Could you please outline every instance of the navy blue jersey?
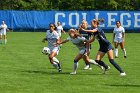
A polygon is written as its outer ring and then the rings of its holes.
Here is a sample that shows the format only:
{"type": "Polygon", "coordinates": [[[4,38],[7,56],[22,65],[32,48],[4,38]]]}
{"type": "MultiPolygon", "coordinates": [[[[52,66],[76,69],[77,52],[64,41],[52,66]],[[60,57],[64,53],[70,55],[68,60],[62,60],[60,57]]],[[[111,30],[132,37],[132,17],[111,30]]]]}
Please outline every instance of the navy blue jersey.
{"type": "Polygon", "coordinates": [[[112,49],[111,43],[108,41],[103,30],[99,27],[98,27],[94,29],[97,29],[97,32],[93,33],[93,34],[98,41],[100,46],[100,47],[99,51],[106,52],[111,49],[112,49]]]}
{"type": "MultiPolygon", "coordinates": [[[[79,30],[79,33],[88,40],[92,39],[91,38],[91,34],[92,35],[90,32],[86,32],[82,30],[79,30]]],[[[90,28],[85,29],[88,30],[90,30],[90,28]]]]}

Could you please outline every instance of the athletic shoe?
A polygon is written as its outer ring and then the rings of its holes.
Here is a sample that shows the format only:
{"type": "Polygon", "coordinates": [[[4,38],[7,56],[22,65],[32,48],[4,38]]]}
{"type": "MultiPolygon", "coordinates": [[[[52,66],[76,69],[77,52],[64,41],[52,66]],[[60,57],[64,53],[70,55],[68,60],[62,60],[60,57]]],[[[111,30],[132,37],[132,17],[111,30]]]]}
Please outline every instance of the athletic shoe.
{"type": "Polygon", "coordinates": [[[76,72],[72,72],[69,74],[74,75],[76,74],[76,72]]]}
{"type": "Polygon", "coordinates": [[[103,73],[104,75],[106,72],[106,71],[110,70],[110,66],[109,65],[107,69],[104,68],[103,73]]]}
{"type": "Polygon", "coordinates": [[[115,56],[115,58],[118,58],[118,56],[115,56]]]}
{"type": "Polygon", "coordinates": [[[119,76],[126,76],[126,73],[124,72],[119,74],[121,75],[119,76]]]}
{"type": "Polygon", "coordinates": [[[127,58],[127,56],[124,56],[124,58],[127,58]]]}
{"type": "Polygon", "coordinates": [[[98,66],[102,69],[100,70],[104,70],[104,67],[102,66],[98,66]]]}
{"type": "Polygon", "coordinates": [[[58,65],[58,71],[61,72],[62,72],[61,66],[61,62],[57,63],[58,65]]]}
{"type": "Polygon", "coordinates": [[[62,72],[62,69],[58,69],[59,72],[62,72]]]}
{"type": "Polygon", "coordinates": [[[88,65],[86,65],[84,69],[85,70],[91,70],[92,68],[88,65]]]}

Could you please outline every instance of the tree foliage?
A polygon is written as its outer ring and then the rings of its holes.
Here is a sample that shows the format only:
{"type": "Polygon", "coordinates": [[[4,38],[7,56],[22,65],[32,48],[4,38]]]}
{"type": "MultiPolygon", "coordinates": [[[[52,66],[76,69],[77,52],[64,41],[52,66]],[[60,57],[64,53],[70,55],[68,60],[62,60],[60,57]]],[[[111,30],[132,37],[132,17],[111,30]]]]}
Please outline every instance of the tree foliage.
{"type": "Polygon", "coordinates": [[[140,10],[140,0],[1,0],[0,7],[1,5],[0,9],[3,10],[140,10]]]}

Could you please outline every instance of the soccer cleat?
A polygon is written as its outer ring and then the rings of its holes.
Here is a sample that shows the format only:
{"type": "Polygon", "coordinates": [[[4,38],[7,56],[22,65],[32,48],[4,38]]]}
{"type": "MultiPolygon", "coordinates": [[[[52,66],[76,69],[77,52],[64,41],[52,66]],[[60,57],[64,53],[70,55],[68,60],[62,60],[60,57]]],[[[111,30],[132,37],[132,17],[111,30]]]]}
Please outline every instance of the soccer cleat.
{"type": "Polygon", "coordinates": [[[127,58],[127,56],[124,56],[124,58],[127,58]]]}
{"type": "Polygon", "coordinates": [[[88,70],[92,70],[92,68],[90,66],[88,70]]]}
{"type": "Polygon", "coordinates": [[[85,70],[91,70],[92,68],[88,65],[86,65],[84,69],[85,70]]]}
{"type": "Polygon", "coordinates": [[[89,69],[89,65],[86,65],[84,69],[84,70],[88,70],[89,69]]]}
{"type": "Polygon", "coordinates": [[[119,76],[126,76],[126,73],[124,72],[119,74],[121,75],[119,76]]]}
{"type": "Polygon", "coordinates": [[[72,72],[69,74],[74,75],[76,74],[76,72],[72,72]]]}
{"type": "Polygon", "coordinates": [[[115,56],[115,58],[118,58],[118,56],[115,56]]]}
{"type": "Polygon", "coordinates": [[[107,73],[105,72],[109,70],[110,70],[110,66],[109,65],[107,69],[105,68],[104,67],[103,74],[107,73]]]}
{"type": "Polygon", "coordinates": [[[59,72],[62,72],[62,69],[58,69],[59,72]]]}
{"type": "Polygon", "coordinates": [[[60,61],[58,64],[57,62],[58,66],[58,71],[61,72],[62,72],[61,65],[60,61]]]}
{"type": "Polygon", "coordinates": [[[104,70],[104,67],[103,66],[99,66],[101,70],[104,70]]]}

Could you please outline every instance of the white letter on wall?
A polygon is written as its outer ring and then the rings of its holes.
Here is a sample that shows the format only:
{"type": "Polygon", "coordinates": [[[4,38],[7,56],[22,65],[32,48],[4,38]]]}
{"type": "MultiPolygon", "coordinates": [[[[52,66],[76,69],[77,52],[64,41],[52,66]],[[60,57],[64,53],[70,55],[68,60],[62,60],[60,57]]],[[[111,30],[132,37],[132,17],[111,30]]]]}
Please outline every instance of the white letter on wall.
{"type": "Polygon", "coordinates": [[[111,25],[113,24],[111,23],[116,21],[115,18],[112,18],[113,15],[117,16],[119,14],[115,13],[107,13],[108,17],[108,27],[115,27],[115,25],[111,25]]]}
{"type": "MultiPolygon", "coordinates": [[[[58,20],[59,16],[65,17],[65,14],[63,13],[56,13],[55,16],[55,23],[56,25],[59,20],[59,18],[58,20]]],[[[65,26],[65,22],[60,23],[63,25],[61,26],[65,26]]]]}
{"type": "Polygon", "coordinates": [[[135,28],[140,27],[140,13],[134,13],[135,19],[134,23],[134,27],[137,27],[135,28]],[[139,15],[139,19],[138,17],[139,15]],[[139,21],[139,25],[138,23],[139,21]]]}
{"type": "Polygon", "coordinates": [[[128,13],[122,13],[120,16],[120,21],[122,26],[125,27],[130,27],[131,25],[131,20],[126,20],[127,24],[128,25],[124,25],[124,16],[127,16],[129,18],[132,16],[128,13]]]}
{"type": "Polygon", "coordinates": [[[79,14],[77,13],[70,13],[69,16],[69,25],[72,27],[78,27],[79,23],[79,14]],[[74,16],[76,17],[76,20],[72,20],[73,15],[74,16]],[[77,22],[75,23],[77,24],[72,24],[73,21],[77,22]]]}

